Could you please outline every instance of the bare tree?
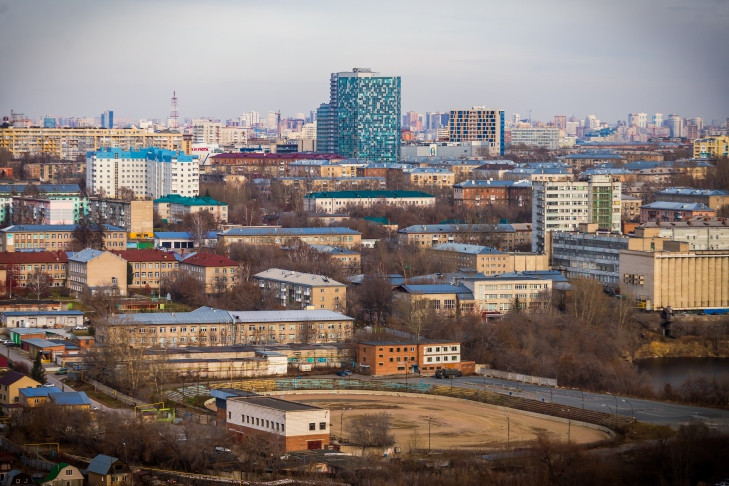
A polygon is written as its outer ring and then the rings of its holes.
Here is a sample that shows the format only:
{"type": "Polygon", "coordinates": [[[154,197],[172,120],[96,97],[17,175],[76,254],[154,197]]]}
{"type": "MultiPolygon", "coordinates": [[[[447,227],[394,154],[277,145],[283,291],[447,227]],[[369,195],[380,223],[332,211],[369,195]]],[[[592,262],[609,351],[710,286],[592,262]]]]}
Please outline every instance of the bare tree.
{"type": "Polygon", "coordinates": [[[217,227],[217,223],[212,213],[207,210],[186,214],[183,223],[185,229],[190,233],[196,247],[201,247],[208,233],[217,227]]]}
{"type": "Polygon", "coordinates": [[[394,437],[391,433],[391,415],[384,413],[377,414],[367,414],[354,416],[350,420],[351,440],[363,448],[368,447],[386,447],[394,444],[394,437]]]}
{"type": "Polygon", "coordinates": [[[44,270],[42,270],[40,266],[35,266],[35,267],[32,273],[28,275],[28,279],[26,287],[30,292],[36,295],[37,300],[46,295],[53,284],[53,277],[44,270]]]}
{"type": "Polygon", "coordinates": [[[117,192],[117,198],[126,201],[131,201],[136,199],[136,195],[133,189],[125,186],[122,186],[117,189],[116,194],[117,192]]]}

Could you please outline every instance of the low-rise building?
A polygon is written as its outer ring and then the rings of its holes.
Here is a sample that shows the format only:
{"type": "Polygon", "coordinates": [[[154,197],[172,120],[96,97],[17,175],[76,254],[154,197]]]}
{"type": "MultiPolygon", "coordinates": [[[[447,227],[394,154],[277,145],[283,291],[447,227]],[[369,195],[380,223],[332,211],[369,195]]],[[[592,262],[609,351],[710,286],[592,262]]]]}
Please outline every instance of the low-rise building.
{"type": "Polygon", "coordinates": [[[208,252],[198,252],[181,261],[179,265],[179,270],[187,273],[192,276],[201,283],[206,293],[212,293],[230,290],[236,284],[236,273],[239,263],[224,256],[208,252]]]}
{"type": "Polygon", "coordinates": [[[693,144],[693,154],[694,158],[717,158],[729,156],[729,136],[723,135],[725,136],[716,136],[703,138],[695,140],[693,144]]]}
{"type": "Polygon", "coordinates": [[[11,220],[13,224],[54,225],[76,224],[81,215],[77,211],[77,203],[72,200],[66,199],[53,199],[37,196],[20,195],[12,197],[11,220]]]}
{"type": "Polygon", "coordinates": [[[169,194],[154,200],[154,209],[158,212],[159,216],[163,221],[173,223],[181,223],[188,214],[194,214],[203,211],[208,211],[219,224],[227,224],[228,220],[228,207],[227,203],[218,201],[208,196],[201,196],[187,197],[176,194],[169,194]]]}
{"type": "Polygon", "coordinates": [[[435,196],[421,191],[398,191],[376,190],[374,191],[341,191],[319,192],[308,194],[304,197],[304,210],[308,212],[317,212],[334,213],[344,211],[348,206],[371,207],[378,204],[390,205],[402,207],[413,206],[423,207],[435,205],[435,196]]]}
{"type": "Polygon", "coordinates": [[[144,289],[150,291],[159,292],[161,282],[174,271],[179,268],[179,263],[173,253],[155,249],[139,249],[137,250],[127,250],[112,252],[123,258],[132,268],[132,282],[128,284],[129,288],[133,288],[137,290],[144,289]]]}
{"type": "Polygon", "coordinates": [[[675,221],[684,221],[698,217],[714,217],[716,213],[713,209],[706,205],[701,203],[685,203],[677,202],[655,201],[655,202],[643,205],[640,209],[640,223],[664,221],[670,222],[675,221]]]}
{"type": "Polygon", "coordinates": [[[71,291],[77,295],[88,289],[93,293],[100,291],[110,291],[117,295],[127,295],[127,262],[117,255],[111,252],[87,248],[79,252],[69,253],[68,258],[68,285],[71,291]]]}
{"type": "Polygon", "coordinates": [[[123,461],[115,457],[102,454],[98,454],[90,462],[86,470],[88,478],[88,486],[115,486],[130,483],[132,483],[132,473],[128,465],[123,461]]]}
{"type": "Polygon", "coordinates": [[[432,310],[438,313],[453,316],[459,313],[472,313],[474,309],[474,300],[472,291],[462,285],[454,284],[403,284],[395,288],[395,295],[396,299],[406,299],[409,303],[409,309],[412,309],[411,314],[427,310],[432,310]]]}
{"type": "Polygon", "coordinates": [[[326,310],[244,311],[228,311],[203,307],[190,312],[162,313],[141,313],[119,314],[106,325],[96,325],[96,341],[100,346],[121,333],[125,334],[131,346],[150,347],[227,346],[245,344],[333,343],[348,341],[352,336],[354,319],[339,313],[326,310]]]}
{"type": "Polygon", "coordinates": [[[422,248],[430,247],[437,244],[450,243],[482,244],[496,248],[503,251],[512,251],[530,248],[532,236],[532,223],[516,223],[514,224],[446,224],[414,225],[398,230],[398,244],[405,245],[412,245],[422,248]]]}
{"type": "Polygon", "coordinates": [[[530,180],[469,180],[453,185],[454,203],[458,206],[472,208],[487,206],[529,206],[531,202],[532,185],[530,180]]]}
{"type": "Polygon", "coordinates": [[[6,408],[19,403],[19,391],[21,388],[40,387],[42,384],[23,374],[16,371],[8,371],[4,376],[0,377],[0,406],[6,408]]]}
{"type": "Polygon", "coordinates": [[[658,237],[669,240],[688,243],[690,250],[729,250],[729,218],[695,218],[685,221],[659,222],[648,222],[635,229],[635,237],[650,238],[658,237]]]}
{"type": "Polygon", "coordinates": [[[308,246],[318,253],[330,255],[329,256],[334,260],[339,262],[342,266],[351,271],[357,273],[361,267],[361,254],[357,251],[348,248],[344,248],[328,245],[318,245],[314,244],[308,246]]]}
{"type": "Polygon", "coordinates": [[[65,251],[38,251],[36,252],[0,252],[0,265],[6,269],[6,284],[15,287],[25,287],[32,286],[31,281],[38,280],[41,275],[50,276],[49,286],[56,287],[65,287],[67,282],[67,268],[68,258],[65,251]]]}
{"type": "MultiPolygon", "coordinates": [[[[36,250],[45,249],[46,251],[65,250],[69,248],[73,239],[73,231],[77,228],[76,224],[70,225],[12,225],[0,230],[0,251],[6,251],[27,250],[31,249],[36,250]]],[[[122,228],[110,225],[104,223],[104,246],[109,249],[126,249],[127,236],[126,231],[122,228]]]]}
{"type": "Polygon", "coordinates": [[[55,311],[52,310],[48,311],[4,311],[0,312],[0,326],[10,328],[46,328],[51,329],[65,327],[73,327],[83,324],[84,313],[79,310],[65,310],[55,311]]]}
{"type": "Polygon", "coordinates": [[[42,486],[84,486],[84,477],[79,469],[64,462],[60,462],[51,469],[46,476],[41,479],[39,483],[42,486]]]}
{"type": "Polygon", "coordinates": [[[684,187],[672,187],[656,192],[656,200],[671,202],[692,203],[703,204],[716,211],[720,210],[723,206],[729,205],[729,191],[712,189],[700,189],[684,187]]]}
{"type": "Polygon", "coordinates": [[[226,401],[226,429],[248,440],[262,440],[274,446],[279,453],[301,450],[311,450],[322,449],[329,443],[331,418],[329,410],[305,404],[275,398],[254,395],[241,397],[228,397],[226,401]]]}
{"type": "Polygon", "coordinates": [[[340,312],[346,309],[346,285],[325,276],[272,268],[259,273],[253,276],[262,292],[273,295],[274,300],[283,307],[307,309],[325,309],[340,312]]]}
{"type": "Polygon", "coordinates": [[[458,283],[469,290],[473,296],[470,305],[470,311],[484,317],[489,317],[515,311],[540,311],[548,307],[552,300],[552,279],[538,271],[534,272],[515,272],[485,277],[480,276],[459,278],[458,283]]]}
{"type": "Polygon", "coordinates": [[[154,204],[152,200],[134,200],[130,201],[95,197],[90,197],[88,202],[89,214],[100,214],[104,221],[108,224],[122,228],[128,233],[131,238],[151,238],[154,232],[153,225],[153,220],[154,204]]]}
{"type": "Polygon", "coordinates": [[[284,228],[276,227],[236,227],[218,233],[218,240],[226,245],[238,243],[260,245],[292,246],[298,243],[326,245],[348,248],[359,248],[361,241],[361,233],[345,227],[284,228]]]}
{"type": "Polygon", "coordinates": [[[452,264],[455,268],[475,270],[486,275],[493,275],[517,271],[549,270],[549,260],[548,255],[544,254],[513,252],[503,252],[490,247],[460,243],[440,243],[426,249],[426,253],[444,264],[452,264]]]}
{"type": "Polygon", "coordinates": [[[196,248],[201,246],[207,248],[211,248],[216,246],[218,239],[218,233],[214,231],[210,231],[205,236],[202,241],[198,241],[190,232],[154,232],[154,247],[158,249],[167,250],[171,250],[177,253],[196,248]]]}
{"type": "Polygon", "coordinates": [[[621,196],[621,209],[622,217],[623,221],[637,221],[640,217],[640,207],[644,204],[641,198],[623,194],[621,196]]]}
{"type": "Polygon", "coordinates": [[[459,342],[443,340],[422,340],[418,341],[365,341],[357,343],[357,368],[361,373],[375,376],[388,375],[406,375],[411,373],[430,374],[440,369],[454,369],[461,370],[462,365],[461,356],[461,346],[459,342]]]}

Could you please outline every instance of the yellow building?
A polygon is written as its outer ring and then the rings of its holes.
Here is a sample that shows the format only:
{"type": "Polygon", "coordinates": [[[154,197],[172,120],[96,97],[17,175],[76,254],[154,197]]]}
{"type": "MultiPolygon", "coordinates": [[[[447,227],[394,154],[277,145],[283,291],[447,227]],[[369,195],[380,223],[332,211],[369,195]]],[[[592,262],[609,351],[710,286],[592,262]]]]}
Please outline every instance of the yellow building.
{"type": "Polygon", "coordinates": [[[189,148],[181,133],[168,131],[160,132],[133,128],[119,129],[85,128],[24,128],[12,127],[0,128],[0,148],[6,149],[16,158],[20,158],[25,154],[33,155],[48,154],[62,159],[73,160],[89,151],[96,151],[105,147],[117,147],[126,150],[137,150],[147,147],[154,147],[171,150],[182,150],[189,154],[189,148]]]}
{"type": "MultiPolygon", "coordinates": [[[[34,249],[45,249],[45,251],[68,250],[73,239],[73,232],[76,228],[76,224],[68,225],[23,225],[9,226],[0,230],[0,251],[14,252],[17,248],[21,250],[34,249]]],[[[123,228],[105,224],[104,243],[107,249],[126,249],[127,235],[123,228]]]]}
{"type": "Polygon", "coordinates": [[[229,290],[235,285],[236,279],[235,273],[239,263],[219,254],[204,252],[199,252],[191,256],[180,262],[180,271],[186,272],[191,275],[201,283],[206,293],[212,293],[224,290],[229,290]]]}
{"type": "Polygon", "coordinates": [[[273,268],[257,274],[253,276],[262,292],[273,294],[276,302],[283,307],[289,308],[312,309],[325,309],[340,312],[346,309],[346,285],[322,275],[311,274],[273,268]]]}
{"type": "Polygon", "coordinates": [[[716,158],[729,156],[729,136],[722,136],[710,137],[694,140],[693,153],[694,158],[716,158]]]}
{"type": "Polygon", "coordinates": [[[68,257],[68,283],[70,290],[77,295],[88,289],[93,293],[104,290],[108,290],[122,296],[127,294],[127,262],[114,253],[87,248],[79,252],[70,253],[68,257]]]}
{"type": "Polygon", "coordinates": [[[234,227],[218,234],[218,241],[227,245],[239,243],[243,244],[264,245],[292,246],[298,243],[304,243],[310,245],[328,245],[347,248],[359,249],[361,242],[361,233],[345,227],[284,228],[276,227],[234,227]]]}
{"type": "Polygon", "coordinates": [[[433,258],[444,264],[452,263],[455,268],[464,269],[471,269],[486,275],[494,275],[517,271],[536,271],[549,269],[549,259],[547,254],[523,253],[511,253],[503,252],[484,246],[456,243],[440,243],[426,248],[427,253],[433,258]]]}
{"type": "Polygon", "coordinates": [[[673,310],[680,309],[692,310],[729,307],[729,251],[689,251],[686,242],[669,245],[665,242],[662,251],[624,250],[620,252],[620,287],[622,295],[629,295],[643,303],[647,309],[660,309],[670,306],[673,310]]]}
{"type": "Polygon", "coordinates": [[[398,230],[398,244],[405,245],[412,245],[422,248],[426,248],[438,244],[460,242],[471,244],[481,243],[497,248],[503,251],[512,251],[522,248],[530,248],[532,236],[532,223],[515,223],[513,224],[442,224],[414,225],[398,230]]]}
{"type": "Polygon", "coordinates": [[[0,404],[4,408],[10,405],[19,404],[19,390],[22,388],[38,387],[43,385],[25,375],[16,371],[8,371],[0,380],[0,404]]]}

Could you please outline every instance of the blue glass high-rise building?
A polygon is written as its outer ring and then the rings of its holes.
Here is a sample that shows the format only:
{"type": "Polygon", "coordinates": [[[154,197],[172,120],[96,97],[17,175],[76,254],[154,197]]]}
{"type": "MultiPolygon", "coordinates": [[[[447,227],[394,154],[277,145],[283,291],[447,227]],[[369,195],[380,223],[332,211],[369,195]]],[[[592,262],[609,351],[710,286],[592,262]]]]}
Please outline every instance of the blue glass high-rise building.
{"type": "Polygon", "coordinates": [[[395,162],[399,159],[400,149],[401,109],[401,77],[384,76],[367,68],[356,68],[351,72],[332,73],[330,83],[330,101],[327,109],[323,104],[317,112],[317,138],[321,133],[325,139],[317,140],[317,151],[322,152],[333,152],[350,158],[363,159],[381,162],[395,162]],[[322,131],[318,128],[322,123],[322,131]]]}

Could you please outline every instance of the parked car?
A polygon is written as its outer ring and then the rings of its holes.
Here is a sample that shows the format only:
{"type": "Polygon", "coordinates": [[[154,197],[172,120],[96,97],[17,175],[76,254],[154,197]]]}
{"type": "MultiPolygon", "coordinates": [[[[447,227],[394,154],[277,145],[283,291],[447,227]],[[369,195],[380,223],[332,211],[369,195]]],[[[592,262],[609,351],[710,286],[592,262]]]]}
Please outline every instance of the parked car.
{"type": "Polygon", "coordinates": [[[337,372],[336,373],[337,376],[346,377],[351,375],[352,374],[350,370],[348,370],[344,369],[346,370],[341,370],[337,372]]]}
{"type": "Polygon", "coordinates": [[[84,325],[79,325],[75,326],[74,330],[88,330],[88,327],[84,325]]]}
{"type": "Polygon", "coordinates": [[[57,375],[67,375],[68,373],[68,372],[67,368],[60,368],[54,373],[57,375]]]}
{"type": "Polygon", "coordinates": [[[44,382],[43,387],[53,387],[56,385],[52,383],[45,383],[44,382]]]}

